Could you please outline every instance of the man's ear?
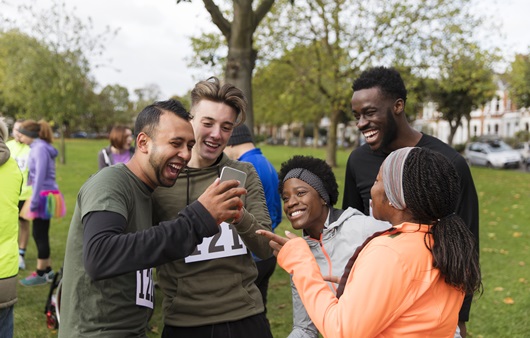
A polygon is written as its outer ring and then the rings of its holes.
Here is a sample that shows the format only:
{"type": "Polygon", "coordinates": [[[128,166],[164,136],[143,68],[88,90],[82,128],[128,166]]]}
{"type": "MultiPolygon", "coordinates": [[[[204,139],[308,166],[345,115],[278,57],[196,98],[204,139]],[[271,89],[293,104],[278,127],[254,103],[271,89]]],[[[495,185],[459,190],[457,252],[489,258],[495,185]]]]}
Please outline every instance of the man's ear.
{"type": "Polygon", "coordinates": [[[136,150],[145,153],[149,152],[148,151],[148,144],[151,140],[149,136],[145,133],[144,132],[140,132],[137,137],[136,140],[136,150]]]}
{"type": "Polygon", "coordinates": [[[399,115],[403,113],[404,111],[405,103],[403,99],[399,98],[394,102],[393,111],[394,109],[394,114],[399,115]]]}

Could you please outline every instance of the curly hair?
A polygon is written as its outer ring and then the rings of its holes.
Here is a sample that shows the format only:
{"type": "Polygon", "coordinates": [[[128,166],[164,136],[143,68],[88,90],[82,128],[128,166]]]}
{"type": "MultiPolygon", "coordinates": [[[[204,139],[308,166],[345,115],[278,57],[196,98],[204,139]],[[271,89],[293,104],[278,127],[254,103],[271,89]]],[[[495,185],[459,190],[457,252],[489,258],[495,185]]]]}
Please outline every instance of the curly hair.
{"type": "Polygon", "coordinates": [[[278,172],[279,182],[279,191],[281,195],[283,191],[283,181],[285,177],[292,169],[299,168],[305,169],[319,177],[322,181],[323,185],[330,197],[330,204],[331,206],[335,205],[338,199],[339,192],[338,191],[338,185],[334,174],[331,167],[323,160],[309,156],[297,155],[282,163],[280,171],[278,172]]]}
{"type": "Polygon", "coordinates": [[[406,103],[407,95],[407,90],[399,72],[395,69],[382,66],[368,69],[362,72],[360,76],[355,80],[352,87],[354,92],[359,90],[377,87],[387,97],[396,100],[401,99],[406,103]]]}

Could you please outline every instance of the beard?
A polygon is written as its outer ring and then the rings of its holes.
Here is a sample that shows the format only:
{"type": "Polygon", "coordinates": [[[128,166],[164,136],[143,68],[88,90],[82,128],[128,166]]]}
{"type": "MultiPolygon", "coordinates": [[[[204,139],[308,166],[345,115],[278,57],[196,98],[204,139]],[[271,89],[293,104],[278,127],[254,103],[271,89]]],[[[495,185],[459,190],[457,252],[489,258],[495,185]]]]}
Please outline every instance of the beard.
{"type": "Polygon", "coordinates": [[[157,151],[157,147],[154,145],[152,149],[152,152],[149,157],[149,162],[152,168],[156,178],[156,182],[155,182],[157,186],[166,187],[171,187],[175,184],[176,180],[168,179],[163,176],[163,172],[166,166],[166,165],[160,155],[157,151]]]}
{"type": "Polygon", "coordinates": [[[396,140],[397,136],[397,131],[398,127],[393,115],[391,107],[386,111],[386,124],[382,130],[383,136],[380,146],[376,149],[374,151],[382,153],[388,154],[392,151],[389,149],[389,145],[396,140]]]}

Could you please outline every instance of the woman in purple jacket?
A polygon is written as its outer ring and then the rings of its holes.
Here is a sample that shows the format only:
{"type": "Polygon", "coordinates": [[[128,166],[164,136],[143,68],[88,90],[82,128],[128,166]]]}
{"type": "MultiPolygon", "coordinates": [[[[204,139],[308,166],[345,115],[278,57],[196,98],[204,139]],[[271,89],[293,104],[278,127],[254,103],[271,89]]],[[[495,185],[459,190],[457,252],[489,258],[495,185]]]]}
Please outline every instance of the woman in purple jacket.
{"type": "Polygon", "coordinates": [[[31,275],[20,281],[23,286],[32,286],[45,284],[53,280],[54,273],[51,267],[49,236],[50,221],[51,217],[64,216],[65,211],[64,200],[60,192],[55,178],[56,174],[55,162],[58,152],[51,144],[53,139],[51,127],[44,121],[25,120],[18,130],[21,135],[21,142],[30,145],[30,151],[28,161],[29,171],[27,184],[32,186],[32,194],[28,208],[22,210],[29,219],[33,219],[32,233],[38,249],[37,269],[31,275]]]}

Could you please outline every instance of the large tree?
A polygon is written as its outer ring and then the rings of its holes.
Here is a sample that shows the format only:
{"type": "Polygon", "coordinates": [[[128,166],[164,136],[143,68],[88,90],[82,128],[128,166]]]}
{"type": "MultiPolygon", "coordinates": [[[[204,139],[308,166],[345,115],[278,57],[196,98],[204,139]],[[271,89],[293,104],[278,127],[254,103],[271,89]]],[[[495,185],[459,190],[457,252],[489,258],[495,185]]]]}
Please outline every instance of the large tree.
{"type": "MultiPolygon", "coordinates": [[[[256,62],[258,52],[254,45],[254,35],[260,23],[266,15],[271,9],[276,0],[236,0],[226,1],[202,0],[206,9],[209,13],[213,22],[219,30],[224,38],[228,48],[225,62],[224,81],[231,83],[242,90],[247,98],[249,106],[248,107],[246,124],[252,129],[254,125],[252,88],[252,78],[253,72],[256,62]],[[227,6],[227,3],[231,5],[230,9],[226,11],[222,11],[221,5],[227,6]]],[[[206,57],[203,61],[210,62],[214,59],[213,53],[211,58],[206,57]]],[[[177,4],[181,2],[189,2],[192,0],[176,0],[177,4]]]]}
{"type": "Polygon", "coordinates": [[[111,130],[112,126],[119,124],[130,126],[134,124],[133,104],[129,98],[129,92],[127,88],[117,84],[105,86],[98,94],[94,93],[93,97],[90,100],[90,104],[87,110],[81,114],[83,121],[83,126],[86,130],[90,130],[98,132],[106,132],[111,130]]]}
{"type": "Polygon", "coordinates": [[[444,63],[440,65],[439,76],[434,80],[434,84],[431,88],[433,98],[437,105],[438,111],[442,113],[442,119],[446,120],[450,126],[450,132],[448,140],[448,144],[452,145],[454,136],[457,130],[462,124],[462,119],[465,118],[470,122],[470,115],[471,111],[490,100],[495,94],[496,86],[493,80],[493,75],[492,64],[495,59],[494,55],[482,50],[478,46],[463,44],[460,48],[446,55],[444,63]]]}
{"type": "Polygon", "coordinates": [[[79,121],[79,117],[89,109],[90,101],[94,94],[95,82],[90,75],[91,65],[88,60],[89,55],[101,55],[104,49],[104,44],[113,33],[108,27],[103,33],[95,34],[90,19],[82,20],[66,7],[65,3],[60,0],[54,0],[51,6],[44,9],[38,9],[30,5],[19,5],[19,11],[25,21],[21,22],[2,21],[1,23],[10,27],[20,27],[19,31],[38,42],[46,50],[36,56],[34,52],[21,58],[17,63],[23,72],[19,77],[22,81],[12,84],[19,87],[21,93],[30,88],[38,88],[38,93],[32,96],[26,96],[25,100],[32,100],[31,105],[26,101],[23,114],[27,117],[41,117],[61,127],[60,161],[65,164],[65,146],[64,137],[79,121]],[[26,68],[22,66],[31,59],[33,68],[26,68]],[[32,72],[43,76],[37,77],[31,76],[32,72]]]}
{"type": "Polygon", "coordinates": [[[530,51],[529,54],[517,54],[511,64],[511,67],[507,75],[509,84],[511,97],[519,108],[530,107],[530,51]]]}
{"type": "Polygon", "coordinates": [[[410,0],[317,0],[297,3],[293,7],[288,0],[278,0],[266,22],[257,42],[262,50],[263,62],[273,59],[277,59],[299,45],[315,46],[307,51],[314,62],[312,71],[300,69],[301,63],[294,60],[290,63],[303,74],[312,74],[304,79],[323,95],[328,103],[326,112],[332,124],[329,129],[326,161],[332,166],[336,165],[337,125],[343,112],[351,109],[348,104],[351,94],[351,82],[365,68],[377,65],[394,65],[418,74],[426,73],[440,62],[442,53],[440,47],[450,40],[469,38],[472,30],[479,22],[470,15],[471,0],[428,0],[424,1],[410,0]]]}
{"type": "MultiPolygon", "coordinates": [[[[327,113],[331,104],[329,97],[315,82],[319,80],[328,83],[334,79],[328,76],[318,76],[322,67],[331,64],[331,59],[319,60],[314,56],[320,54],[319,50],[325,47],[318,41],[307,45],[297,45],[279,58],[265,64],[257,70],[254,80],[254,88],[257,93],[255,103],[255,116],[260,125],[281,124],[290,125],[294,123],[301,125],[299,136],[303,137],[305,125],[309,124],[313,126],[314,145],[318,143],[320,121],[327,113]]],[[[342,91],[348,91],[347,85],[342,91]]],[[[346,100],[340,104],[346,106],[346,100]]]]}

